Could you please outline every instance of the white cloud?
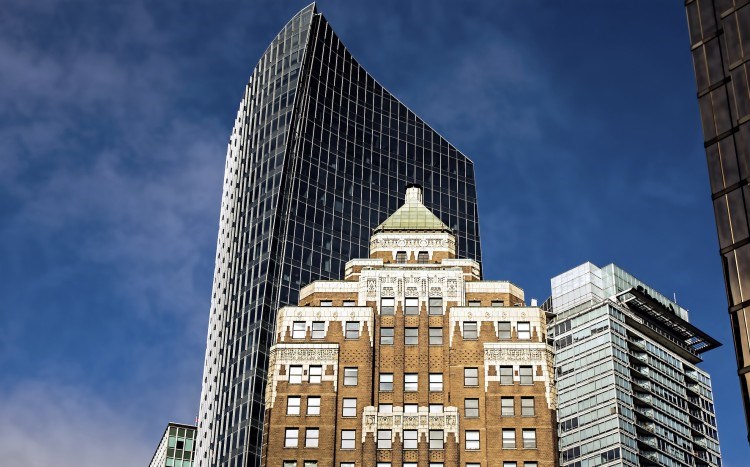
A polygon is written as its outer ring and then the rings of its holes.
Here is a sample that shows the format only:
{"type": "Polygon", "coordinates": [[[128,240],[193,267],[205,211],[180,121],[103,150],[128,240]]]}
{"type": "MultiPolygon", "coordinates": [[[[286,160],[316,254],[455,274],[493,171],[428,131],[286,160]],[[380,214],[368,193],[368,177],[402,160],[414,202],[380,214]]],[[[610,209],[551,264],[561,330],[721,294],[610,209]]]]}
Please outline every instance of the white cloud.
{"type": "Polygon", "coordinates": [[[144,465],[152,454],[158,440],[144,436],[138,419],[141,414],[114,407],[94,394],[76,388],[62,387],[53,383],[28,383],[10,389],[6,388],[0,395],[3,402],[0,406],[0,455],[3,465],[18,467],[42,467],[123,466],[144,465]]]}

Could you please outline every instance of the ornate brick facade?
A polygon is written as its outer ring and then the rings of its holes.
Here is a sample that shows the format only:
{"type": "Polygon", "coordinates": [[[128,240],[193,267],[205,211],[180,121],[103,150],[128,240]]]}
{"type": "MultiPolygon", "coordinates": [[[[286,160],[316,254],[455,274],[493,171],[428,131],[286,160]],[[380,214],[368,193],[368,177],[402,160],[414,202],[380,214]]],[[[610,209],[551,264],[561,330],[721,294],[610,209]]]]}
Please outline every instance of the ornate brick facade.
{"type": "Polygon", "coordinates": [[[301,290],[299,306],[279,309],[275,344],[271,350],[266,402],[264,465],[271,467],[356,467],[454,467],[463,466],[540,467],[557,465],[555,416],[556,402],[552,366],[552,349],[547,343],[545,313],[538,308],[524,306],[523,290],[506,281],[481,281],[479,264],[472,260],[455,258],[455,239],[450,230],[422,205],[420,189],[408,188],[405,205],[373,232],[370,258],[349,261],[343,281],[316,281],[301,290]]]}

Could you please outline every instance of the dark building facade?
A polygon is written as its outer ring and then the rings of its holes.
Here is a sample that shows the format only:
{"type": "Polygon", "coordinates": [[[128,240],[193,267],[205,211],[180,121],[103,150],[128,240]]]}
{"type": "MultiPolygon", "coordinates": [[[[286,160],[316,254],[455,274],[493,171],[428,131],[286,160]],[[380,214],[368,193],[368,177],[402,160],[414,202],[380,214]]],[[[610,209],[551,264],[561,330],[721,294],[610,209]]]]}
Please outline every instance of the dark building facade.
{"type": "Polygon", "coordinates": [[[750,204],[750,90],[750,4],[745,0],[695,0],[686,2],[691,47],[694,64],[710,182],[736,355],[746,419],[750,428],[750,345],[749,341],[750,311],[750,226],[747,221],[750,204]]]}
{"type": "Polygon", "coordinates": [[[367,256],[370,232],[398,207],[407,184],[414,181],[424,186],[424,204],[457,234],[458,256],[481,262],[473,163],[388,92],[357,63],[313,4],[300,11],[276,36],[259,61],[245,89],[227,151],[214,278],[196,445],[196,464],[202,466],[260,466],[267,364],[279,307],[298,302],[299,287],[316,280],[339,277],[348,258],[367,256]]]}

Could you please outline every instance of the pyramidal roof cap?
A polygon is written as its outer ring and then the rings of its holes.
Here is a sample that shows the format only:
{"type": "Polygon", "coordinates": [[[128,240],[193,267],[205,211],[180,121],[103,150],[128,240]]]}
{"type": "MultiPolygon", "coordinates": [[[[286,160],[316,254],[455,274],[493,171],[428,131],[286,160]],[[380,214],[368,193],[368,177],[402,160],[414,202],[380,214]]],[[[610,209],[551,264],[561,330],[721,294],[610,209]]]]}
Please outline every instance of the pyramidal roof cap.
{"type": "Polygon", "coordinates": [[[408,185],[406,191],[405,202],[401,207],[375,229],[374,233],[392,231],[439,231],[452,233],[452,230],[428,209],[422,202],[422,188],[418,185],[408,185]]]}

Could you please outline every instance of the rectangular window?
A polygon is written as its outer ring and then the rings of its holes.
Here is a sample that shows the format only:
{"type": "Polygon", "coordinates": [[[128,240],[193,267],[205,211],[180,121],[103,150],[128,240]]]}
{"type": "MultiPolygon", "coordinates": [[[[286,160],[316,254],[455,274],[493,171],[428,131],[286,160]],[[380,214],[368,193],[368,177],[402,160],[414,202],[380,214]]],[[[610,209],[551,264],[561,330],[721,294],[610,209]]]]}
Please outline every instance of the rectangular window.
{"type": "Polygon", "coordinates": [[[291,365],[289,368],[289,381],[288,379],[289,384],[302,384],[302,365],[291,365]]]}
{"type": "Polygon", "coordinates": [[[516,445],[515,436],[515,429],[502,429],[502,447],[505,449],[515,449],[516,445]]]}
{"type": "Polygon", "coordinates": [[[523,465],[523,467],[538,467],[538,463],[535,461],[525,461],[523,465]]]}
{"type": "Polygon", "coordinates": [[[469,300],[468,302],[468,306],[471,307],[480,307],[481,305],[481,301],[477,300],[469,300]]]}
{"type": "Polygon", "coordinates": [[[333,304],[332,300],[321,300],[320,305],[322,307],[332,307],[333,305],[333,304]]]}
{"type": "Polygon", "coordinates": [[[354,367],[348,367],[344,369],[344,386],[356,386],[358,383],[358,368],[354,367]]]}
{"type": "Polygon", "coordinates": [[[343,306],[346,307],[352,307],[356,306],[356,302],[353,300],[344,300],[343,302],[343,306]]]}
{"type": "Polygon", "coordinates": [[[438,414],[442,413],[444,408],[443,404],[429,404],[429,413],[432,414],[438,414]]]}
{"type": "Polygon", "coordinates": [[[504,305],[504,301],[502,300],[492,300],[491,302],[491,306],[494,307],[503,307],[504,305]]]}
{"type": "Polygon", "coordinates": [[[418,430],[403,430],[403,449],[418,449],[418,430]]]}
{"type": "Polygon", "coordinates": [[[355,463],[351,462],[343,462],[339,464],[340,466],[341,467],[355,467],[355,463]]]}
{"type": "Polygon", "coordinates": [[[504,461],[502,467],[517,467],[517,462],[515,461],[504,461]]]}
{"type": "Polygon", "coordinates": [[[443,373],[429,373],[429,391],[443,391],[443,373]]]}
{"type": "Polygon", "coordinates": [[[519,366],[519,372],[520,384],[525,385],[533,385],[533,371],[531,366],[519,366]]]}
{"type": "Polygon", "coordinates": [[[381,328],[381,332],[380,345],[394,345],[394,328],[390,327],[386,328],[381,328]]]}
{"type": "Polygon", "coordinates": [[[304,467],[317,467],[318,465],[318,464],[317,460],[314,460],[310,461],[306,460],[305,462],[304,460],[304,467]]]}
{"type": "Polygon", "coordinates": [[[444,467],[444,463],[440,462],[430,462],[429,465],[429,467],[444,467]]]}
{"type": "Polygon", "coordinates": [[[325,322],[312,322],[311,337],[313,339],[325,339],[325,322]]]}
{"type": "Polygon", "coordinates": [[[395,311],[395,298],[381,298],[381,302],[380,315],[394,315],[395,311]]]}
{"type": "Polygon", "coordinates": [[[443,301],[441,297],[435,297],[433,298],[429,298],[429,315],[443,315],[443,301]]]}
{"type": "Polygon", "coordinates": [[[379,391],[393,391],[393,373],[381,373],[379,379],[379,391]]]}
{"type": "Polygon", "coordinates": [[[419,298],[413,298],[407,297],[404,301],[404,315],[418,315],[420,310],[419,309],[419,298]]]}
{"type": "Polygon", "coordinates": [[[429,449],[444,449],[444,439],[443,430],[429,430],[429,449]]]}
{"type": "Polygon", "coordinates": [[[465,386],[479,386],[478,377],[478,368],[464,368],[464,382],[465,386]]]}
{"type": "Polygon", "coordinates": [[[316,416],[320,415],[320,410],[321,398],[317,396],[311,396],[307,398],[307,410],[306,415],[312,415],[316,416]]]}
{"type": "Polygon", "coordinates": [[[392,464],[389,462],[377,462],[376,465],[376,467],[392,467],[392,464]]]}
{"type": "Polygon", "coordinates": [[[465,417],[470,418],[475,418],[479,417],[479,400],[475,398],[470,399],[464,399],[465,417]]]}
{"type": "Polygon", "coordinates": [[[429,345],[443,345],[443,329],[438,327],[430,327],[429,330],[429,345]]]}
{"type": "Polygon", "coordinates": [[[418,404],[404,404],[404,413],[417,413],[418,411],[418,404]]]}
{"type": "Polygon", "coordinates": [[[306,336],[306,327],[305,322],[294,322],[293,324],[292,337],[294,339],[304,339],[306,336]]]}
{"type": "Polygon", "coordinates": [[[407,255],[405,251],[398,251],[396,254],[396,263],[406,263],[407,261],[407,255]]]}
{"type": "Polygon", "coordinates": [[[377,435],[377,449],[391,449],[391,430],[378,430],[377,435]]]}
{"type": "Polygon", "coordinates": [[[403,467],[418,467],[418,463],[406,462],[404,462],[403,465],[403,467]]]}
{"type": "Polygon", "coordinates": [[[501,397],[501,416],[515,416],[514,403],[514,397],[501,397]]]}
{"type": "Polygon", "coordinates": [[[500,385],[513,385],[513,366],[500,366],[500,385]]]}
{"type": "Polygon", "coordinates": [[[297,462],[295,461],[283,461],[283,467],[297,467],[297,462]]]}
{"type": "Polygon", "coordinates": [[[341,449],[355,449],[355,436],[356,430],[341,430],[341,449]]]}
{"type": "Polygon", "coordinates": [[[285,440],[284,447],[289,448],[295,448],[298,446],[298,442],[299,428],[285,428],[285,440]]]}
{"type": "Polygon", "coordinates": [[[428,263],[429,259],[429,256],[427,251],[419,251],[418,254],[417,262],[420,264],[424,264],[428,263]]]}
{"type": "Polygon", "coordinates": [[[523,429],[522,432],[523,447],[526,449],[536,449],[536,433],[535,429],[523,429]]]}
{"type": "Polygon", "coordinates": [[[463,339],[477,339],[478,334],[477,333],[477,322],[473,321],[464,322],[463,331],[463,339]]]}
{"type": "Polygon", "coordinates": [[[418,389],[418,373],[406,373],[404,376],[404,392],[416,392],[418,389]]]}
{"type": "Polygon", "coordinates": [[[392,413],[393,409],[393,405],[391,404],[384,404],[380,403],[378,407],[378,411],[382,413],[392,413]]]}
{"type": "Polygon", "coordinates": [[[502,321],[498,323],[498,339],[511,339],[511,323],[508,321],[502,321]]]}
{"type": "Polygon", "coordinates": [[[287,410],[286,415],[300,415],[300,408],[301,398],[298,396],[287,396],[287,410]]]}
{"type": "Polygon", "coordinates": [[[517,334],[519,340],[527,340],[531,339],[530,324],[529,322],[517,322],[517,334]]]}
{"type": "Polygon", "coordinates": [[[465,450],[480,450],[480,432],[472,430],[473,431],[465,431],[465,450]]]}
{"type": "Polygon", "coordinates": [[[319,428],[306,428],[305,435],[305,448],[317,448],[319,444],[319,428]]]}
{"type": "Polygon", "coordinates": [[[355,398],[343,398],[342,415],[344,417],[356,417],[356,413],[357,399],[355,398]]]}
{"type": "Polygon", "coordinates": [[[404,343],[406,345],[418,345],[418,328],[405,328],[404,343]]]}
{"type": "Polygon", "coordinates": [[[345,339],[355,339],[359,338],[359,333],[360,327],[359,322],[346,322],[346,328],[345,339]]]}
{"type": "Polygon", "coordinates": [[[318,365],[312,365],[309,367],[308,378],[308,382],[314,384],[320,384],[322,380],[322,366],[318,365]]]}
{"type": "Polygon", "coordinates": [[[535,406],[533,397],[522,397],[521,402],[522,416],[535,416],[535,406]]]}

